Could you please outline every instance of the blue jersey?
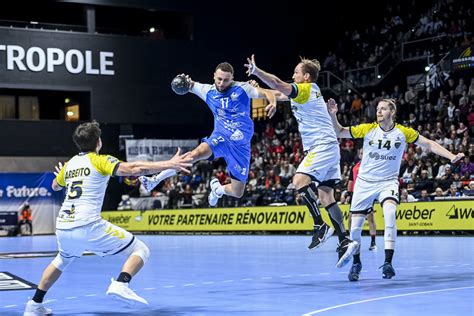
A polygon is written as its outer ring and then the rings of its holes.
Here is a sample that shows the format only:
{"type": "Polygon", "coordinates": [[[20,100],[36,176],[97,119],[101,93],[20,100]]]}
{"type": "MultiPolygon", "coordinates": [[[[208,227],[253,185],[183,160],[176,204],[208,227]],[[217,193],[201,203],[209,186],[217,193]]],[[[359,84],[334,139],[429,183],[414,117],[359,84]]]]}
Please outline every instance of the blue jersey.
{"type": "Polygon", "coordinates": [[[197,95],[204,100],[214,115],[214,131],[222,134],[224,138],[235,141],[241,141],[250,142],[253,135],[254,129],[253,121],[250,116],[251,106],[251,98],[258,98],[258,90],[245,82],[234,82],[232,86],[226,91],[221,93],[216,89],[215,85],[203,84],[195,82],[191,92],[197,95]]]}
{"type": "Polygon", "coordinates": [[[254,130],[253,122],[250,116],[251,106],[251,98],[258,98],[259,94],[257,89],[244,82],[234,82],[232,86],[226,91],[221,93],[216,89],[215,85],[203,84],[195,82],[191,92],[203,99],[211,110],[214,116],[214,131],[209,137],[202,140],[210,146],[215,158],[223,157],[226,161],[228,170],[232,177],[242,182],[246,182],[248,175],[251,157],[250,152],[250,145],[254,130]]]}

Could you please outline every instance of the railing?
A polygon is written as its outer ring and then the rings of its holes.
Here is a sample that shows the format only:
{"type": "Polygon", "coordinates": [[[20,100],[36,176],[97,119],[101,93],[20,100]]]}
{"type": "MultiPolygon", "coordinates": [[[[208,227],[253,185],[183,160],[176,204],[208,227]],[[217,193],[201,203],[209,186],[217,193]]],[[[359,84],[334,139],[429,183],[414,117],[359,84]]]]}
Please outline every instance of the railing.
{"type": "Polygon", "coordinates": [[[81,32],[87,32],[87,26],[83,25],[62,24],[58,24],[46,23],[34,21],[26,22],[28,21],[6,20],[0,20],[0,26],[14,28],[25,29],[48,30],[60,31],[81,32]]]}
{"type": "Polygon", "coordinates": [[[321,89],[326,89],[331,90],[334,94],[339,95],[345,93],[354,91],[356,93],[360,94],[360,92],[355,89],[353,84],[341,78],[333,73],[329,71],[323,71],[319,73],[318,84],[321,89]]]}
{"type": "Polygon", "coordinates": [[[449,44],[447,40],[447,35],[443,35],[437,36],[418,40],[410,41],[402,43],[401,50],[402,61],[411,61],[421,59],[428,59],[428,61],[437,54],[444,54],[447,50],[447,45],[449,44]],[[446,49],[440,49],[441,45],[446,45],[446,49]]]}
{"type": "Polygon", "coordinates": [[[344,80],[356,86],[361,87],[377,84],[379,82],[388,75],[401,60],[400,45],[394,48],[391,53],[384,57],[377,65],[368,67],[349,70],[344,72],[344,80]]]}

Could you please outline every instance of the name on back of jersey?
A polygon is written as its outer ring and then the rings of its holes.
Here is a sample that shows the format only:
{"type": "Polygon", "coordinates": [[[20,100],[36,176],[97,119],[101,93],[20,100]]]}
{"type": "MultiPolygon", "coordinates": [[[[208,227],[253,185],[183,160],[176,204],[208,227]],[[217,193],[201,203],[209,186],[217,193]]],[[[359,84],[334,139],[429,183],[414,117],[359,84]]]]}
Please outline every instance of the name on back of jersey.
{"type": "Polygon", "coordinates": [[[88,167],[79,168],[67,171],[65,173],[64,179],[67,180],[71,178],[86,176],[89,176],[91,171],[90,170],[88,167]]]}

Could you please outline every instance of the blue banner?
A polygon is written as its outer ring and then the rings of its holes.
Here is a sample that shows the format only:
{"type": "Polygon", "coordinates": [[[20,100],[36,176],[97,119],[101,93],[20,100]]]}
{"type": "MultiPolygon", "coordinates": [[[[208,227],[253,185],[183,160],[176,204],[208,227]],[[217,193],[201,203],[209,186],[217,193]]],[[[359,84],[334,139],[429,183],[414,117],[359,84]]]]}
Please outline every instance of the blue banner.
{"type": "Polygon", "coordinates": [[[64,197],[64,191],[57,192],[51,189],[51,184],[55,176],[53,173],[0,173],[0,213],[5,214],[17,211],[19,223],[27,212],[22,212],[27,209],[31,215],[32,229],[34,234],[47,234],[54,233],[56,216],[64,197]]]}

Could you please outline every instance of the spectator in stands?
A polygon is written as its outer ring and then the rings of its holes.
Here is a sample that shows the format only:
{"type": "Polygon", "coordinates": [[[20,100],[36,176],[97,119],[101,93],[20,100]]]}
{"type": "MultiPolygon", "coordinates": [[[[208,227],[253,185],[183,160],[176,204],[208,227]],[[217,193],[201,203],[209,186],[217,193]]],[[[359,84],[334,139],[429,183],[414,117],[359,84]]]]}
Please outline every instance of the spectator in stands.
{"type": "Polygon", "coordinates": [[[193,207],[193,192],[192,188],[190,184],[186,184],[184,189],[181,193],[182,201],[182,207],[193,207]]]}
{"type": "Polygon", "coordinates": [[[472,78],[471,81],[468,91],[468,93],[467,93],[469,97],[472,97],[470,98],[474,97],[474,81],[472,78]]]}
{"type": "Polygon", "coordinates": [[[359,117],[362,106],[362,101],[359,95],[355,94],[354,93],[354,98],[351,105],[350,111],[352,115],[355,115],[359,117]]]}
{"type": "Polygon", "coordinates": [[[438,198],[444,198],[445,196],[445,192],[441,189],[443,188],[438,187],[435,189],[435,193],[434,197],[435,199],[438,198]]]}
{"type": "Polygon", "coordinates": [[[415,202],[416,200],[413,195],[412,195],[408,193],[407,189],[402,189],[401,191],[400,198],[400,202],[415,202]]]}
{"type": "Polygon", "coordinates": [[[457,188],[455,184],[452,184],[449,189],[448,196],[449,197],[453,198],[456,197],[460,197],[461,195],[457,188]]]}
{"type": "Polygon", "coordinates": [[[474,180],[469,182],[469,185],[468,185],[464,187],[463,194],[466,196],[474,196],[474,180]]]}
{"type": "Polygon", "coordinates": [[[412,175],[416,175],[418,171],[418,167],[415,163],[414,159],[412,158],[411,157],[408,161],[408,164],[402,174],[402,176],[401,176],[404,182],[404,183],[408,183],[412,182],[412,175]]]}
{"type": "Polygon", "coordinates": [[[420,199],[419,197],[418,202],[430,202],[431,200],[431,199],[427,190],[425,189],[424,188],[421,192],[420,199]]]}
{"type": "Polygon", "coordinates": [[[20,220],[18,224],[19,231],[21,235],[32,235],[33,233],[32,218],[32,214],[30,206],[28,202],[25,202],[20,215],[20,220]]]}
{"type": "Polygon", "coordinates": [[[454,180],[452,172],[452,168],[451,165],[446,165],[444,174],[441,177],[438,182],[438,186],[440,186],[443,190],[447,190],[454,180]]]}
{"type": "Polygon", "coordinates": [[[460,174],[461,178],[465,180],[469,180],[474,174],[474,157],[472,156],[465,156],[462,163],[460,165],[460,174]]]}
{"type": "Polygon", "coordinates": [[[454,91],[455,91],[455,94],[461,96],[459,95],[463,95],[463,92],[468,90],[468,89],[465,83],[463,78],[461,78],[460,77],[459,82],[454,91]]]}
{"type": "Polygon", "coordinates": [[[421,191],[426,190],[430,193],[433,189],[433,180],[428,177],[429,173],[428,174],[428,170],[421,170],[421,174],[419,179],[416,180],[415,186],[415,190],[414,195],[418,195],[417,193],[421,191]]]}

